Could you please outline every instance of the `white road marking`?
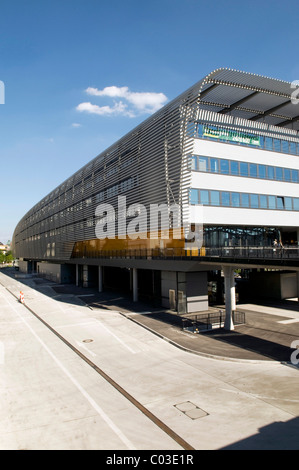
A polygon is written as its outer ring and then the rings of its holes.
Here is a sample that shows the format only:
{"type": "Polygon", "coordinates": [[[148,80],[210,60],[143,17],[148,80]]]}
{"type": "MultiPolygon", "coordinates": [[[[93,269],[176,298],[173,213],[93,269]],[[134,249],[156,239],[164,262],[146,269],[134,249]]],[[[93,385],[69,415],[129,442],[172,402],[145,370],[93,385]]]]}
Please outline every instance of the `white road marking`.
{"type": "Polygon", "coordinates": [[[111,330],[106,327],[100,320],[96,319],[97,322],[111,335],[126,348],[133,354],[136,354],[136,351],[135,351],[129,346],[121,340],[118,336],[111,332],[111,330]]]}
{"type": "Polygon", "coordinates": [[[285,324],[289,324],[299,322],[299,319],[290,319],[288,320],[279,321],[276,323],[285,324]]]}
{"type": "Polygon", "coordinates": [[[94,409],[102,418],[107,424],[130,450],[137,450],[131,442],[122,432],[109,417],[95,401],[81,385],[71,374],[67,369],[54,354],[50,349],[37,334],[24,318],[20,314],[10,302],[5,298],[5,300],[8,304],[15,312],[37,340],[48,353],[59,367],[72,382],[86,399],[94,409]]]}

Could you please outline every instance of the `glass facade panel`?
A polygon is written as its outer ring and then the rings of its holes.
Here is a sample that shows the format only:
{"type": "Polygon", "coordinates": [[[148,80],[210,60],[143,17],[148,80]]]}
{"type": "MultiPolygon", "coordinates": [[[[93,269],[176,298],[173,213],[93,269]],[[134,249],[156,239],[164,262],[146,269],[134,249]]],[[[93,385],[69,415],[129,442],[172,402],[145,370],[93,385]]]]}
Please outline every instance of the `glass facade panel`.
{"type": "Polygon", "coordinates": [[[292,210],[292,198],[288,197],[285,197],[284,199],[285,205],[285,209],[288,210],[292,210]]]}
{"type": "Polygon", "coordinates": [[[258,177],[264,179],[266,178],[266,166],[264,165],[258,165],[258,177]]]}
{"type": "Polygon", "coordinates": [[[218,159],[212,158],[210,158],[210,171],[214,173],[218,173],[219,171],[219,166],[218,159]]]}
{"type": "Polygon", "coordinates": [[[284,181],[290,182],[291,180],[291,170],[289,169],[284,169],[284,181]]]}
{"type": "Polygon", "coordinates": [[[280,152],[281,150],[281,143],[280,139],[273,139],[274,141],[274,151],[280,152]]]}
{"type": "Polygon", "coordinates": [[[255,164],[250,163],[249,165],[250,175],[252,177],[256,178],[257,176],[257,165],[255,164]]]}
{"type": "Polygon", "coordinates": [[[273,150],[273,139],[269,137],[265,137],[265,148],[268,150],[273,150]]]}
{"type": "Polygon", "coordinates": [[[268,207],[268,205],[267,196],[265,195],[260,195],[260,208],[265,209],[269,208],[268,207]]]}
{"type": "Polygon", "coordinates": [[[282,210],[284,209],[284,198],[279,196],[277,196],[277,209],[282,210]]]}
{"type": "Polygon", "coordinates": [[[253,208],[258,208],[259,206],[259,200],[258,195],[254,194],[251,194],[250,197],[250,207],[253,208]]]}
{"type": "Polygon", "coordinates": [[[221,191],[221,204],[224,206],[230,206],[230,193],[228,192],[223,191],[222,193],[221,191]]]}
{"type": "Polygon", "coordinates": [[[275,196],[268,196],[268,205],[269,209],[276,209],[276,200],[275,196]]]}
{"type": "Polygon", "coordinates": [[[200,203],[204,205],[209,205],[209,191],[207,190],[200,190],[200,203]]]}
{"type": "Polygon", "coordinates": [[[275,179],[279,181],[282,181],[283,179],[283,169],[278,167],[276,169],[276,177],[275,179]]]}
{"type": "Polygon", "coordinates": [[[238,176],[239,174],[239,162],[235,161],[231,161],[230,163],[231,175],[235,175],[238,176]]]}
{"type": "Polygon", "coordinates": [[[208,165],[208,159],[207,157],[199,156],[198,159],[198,170],[200,171],[207,172],[209,168],[208,165]]]}
{"type": "Polygon", "coordinates": [[[199,194],[198,189],[190,189],[190,204],[194,205],[195,204],[199,204],[199,194]]]}
{"type": "Polygon", "coordinates": [[[241,194],[241,203],[242,207],[246,207],[249,208],[249,194],[241,194]]]}
{"type": "Polygon", "coordinates": [[[231,193],[231,199],[233,208],[234,207],[240,207],[240,193],[231,193]]]}
{"type": "Polygon", "coordinates": [[[292,182],[296,182],[297,184],[299,181],[299,174],[298,170],[291,170],[291,174],[292,182]]]}
{"type": "Polygon", "coordinates": [[[219,206],[220,204],[220,195],[219,191],[210,191],[211,205],[219,206]]]}
{"type": "Polygon", "coordinates": [[[198,169],[197,160],[197,156],[191,156],[190,158],[189,156],[190,165],[192,170],[196,170],[198,169]]]}
{"type": "Polygon", "coordinates": [[[293,198],[293,209],[299,211],[299,198],[293,198]]]}
{"type": "Polygon", "coordinates": [[[268,178],[269,179],[273,180],[274,178],[274,167],[268,166],[267,170],[267,174],[268,178]]]}
{"type": "Polygon", "coordinates": [[[240,162],[240,175],[243,176],[248,177],[248,163],[242,162],[240,162]]]}
{"type": "Polygon", "coordinates": [[[220,159],[220,170],[221,174],[229,174],[229,162],[228,160],[224,160],[220,159]]]}

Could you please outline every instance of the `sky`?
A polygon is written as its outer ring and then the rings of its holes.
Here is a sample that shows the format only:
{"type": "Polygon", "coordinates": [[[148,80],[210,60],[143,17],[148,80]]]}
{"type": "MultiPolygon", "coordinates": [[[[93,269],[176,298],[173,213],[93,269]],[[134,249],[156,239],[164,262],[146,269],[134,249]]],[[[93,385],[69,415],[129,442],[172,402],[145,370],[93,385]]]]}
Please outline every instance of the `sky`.
{"type": "Polygon", "coordinates": [[[215,69],[225,67],[288,81],[299,80],[298,37],[298,1],[292,0],[212,1],[190,0],[0,0],[0,154],[1,164],[0,201],[1,205],[0,226],[0,242],[11,240],[15,226],[27,211],[66,179],[157,110],[215,69]],[[1,82],[5,89],[1,100],[1,82]]]}

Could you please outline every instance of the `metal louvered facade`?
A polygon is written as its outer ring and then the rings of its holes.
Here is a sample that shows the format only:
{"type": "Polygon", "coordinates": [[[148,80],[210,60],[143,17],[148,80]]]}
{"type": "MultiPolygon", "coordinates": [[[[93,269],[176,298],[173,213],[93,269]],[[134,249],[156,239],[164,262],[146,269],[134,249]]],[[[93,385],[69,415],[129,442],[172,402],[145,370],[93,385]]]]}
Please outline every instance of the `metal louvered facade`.
{"type": "Polygon", "coordinates": [[[192,150],[192,139],[187,132],[187,125],[193,110],[193,104],[196,99],[195,90],[192,89],[166,106],[95,158],[55,189],[27,213],[18,224],[15,230],[12,243],[15,256],[24,259],[64,262],[70,259],[76,242],[95,239],[95,211],[97,206],[104,202],[116,207],[118,195],[126,196],[127,205],[138,203],[148,207],[152,204],[166,204],[171,205],[174,201],[188,208],[190,177],[186,157],[192,150]]]}

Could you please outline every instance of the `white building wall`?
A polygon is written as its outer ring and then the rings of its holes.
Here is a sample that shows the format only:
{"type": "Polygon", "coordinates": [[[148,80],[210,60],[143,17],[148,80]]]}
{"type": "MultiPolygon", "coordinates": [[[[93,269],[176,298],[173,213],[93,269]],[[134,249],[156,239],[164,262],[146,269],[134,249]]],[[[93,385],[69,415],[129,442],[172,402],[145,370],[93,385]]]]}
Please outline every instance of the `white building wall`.
{"type": "MultiPolygon", "coordinates": [[[[229,225],[299,227],[299,213],[295,211],[227,207],[215,206],[190,206],[190,217],[192,221],[206,224],[229,225]]],[[[192,171],[190,188],[257,194],[291,197],[299,197],[299,184],[248,177],[235,176],[192,171]]],[[[198,155],[246,162],[299,170],[299,160],[298,156],[264,150],[249,148],[230,144],[194,139],[194,155],[198,155]]]]}

